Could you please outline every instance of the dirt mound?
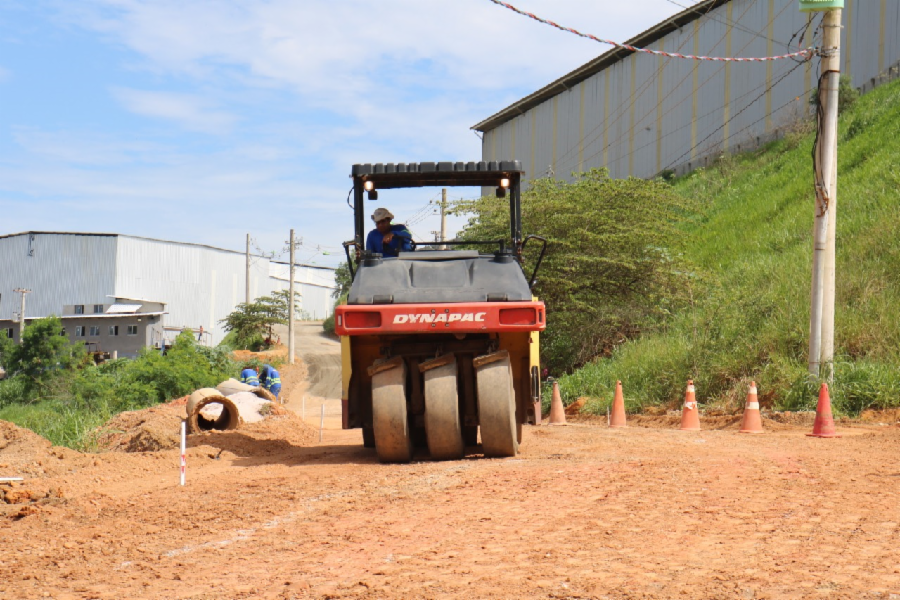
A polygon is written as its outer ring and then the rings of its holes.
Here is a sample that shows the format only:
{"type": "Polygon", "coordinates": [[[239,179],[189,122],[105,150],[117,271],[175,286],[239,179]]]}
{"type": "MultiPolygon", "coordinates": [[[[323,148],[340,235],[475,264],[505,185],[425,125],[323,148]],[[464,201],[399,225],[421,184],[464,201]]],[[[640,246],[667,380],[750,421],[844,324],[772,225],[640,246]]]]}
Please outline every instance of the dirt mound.
{"type": "Polygon", "coordinates": [[[900,408],[893,408],[895,409],[873,410],[866,410],[861,413],[859,419],[861,422],[870,423],[878,423],[891,424],[900,423],[900,408]]]}
{"type": "MultiPolygon", "coordinates": [[[[114,417],[99,429],[97,443],[99,451],[134,452],[150,452],[175,449],[180,446],[180,425],[185,415],[186,396],[155,407],[121,413],[114,417]]],[[[268,421],[283,417],[291,413],[279,405],[271,403],[268,407],[268,421]]],[[[256,431],[262,423],[242,425],[241,431],[256,431]]],[[[259,431],[266,432],[271,429],[282,430],[281,426],[263,426],[259,431]]],[[[302,427],[310,428],[300,423],[302,427]]]]}
{"type": "Polygon", "coordinates": [[[102,451],[148,452],[172,449],[179,447],[180,441],[180,426],[185,408],[170,403],[146,409],[119,413],[99,429],[100,434],[97,440],[98,449],[102,451]]]}
{"type": "Polygon", "coordinates": [[[277,405],[272,405],[272,412],[268,418],[261,422],[242,425],[240,429],[229,431],[207,431],[189,436],[189,446],[194,447],[207,445],[244,457],[256,457],[269,456],[288,452],[293,448],[311,446],[318,443],[318,431],[305,423],[296,415],[277,405]]]}
{"type": "Polygon", "coordinates": [[[287,347],[281,344],[277,344],[269,350],[254,352],[247,350],[234,350],[232,353],[232,357],[238,361],[248,361],[255,358],[264,362],[269,360],[274,357],[286,358],[288,349],[287,347]]]}
{"type": "Polygon", "coordinates": [[[64,447],[55,447],[46,439],[27,429],[19,427],[7,421],[0,421],[0,477],[39,477],[60,472],[65,470],[65,466],[61,464],[65,460],[83,456],[81,453],[64,447]]]}

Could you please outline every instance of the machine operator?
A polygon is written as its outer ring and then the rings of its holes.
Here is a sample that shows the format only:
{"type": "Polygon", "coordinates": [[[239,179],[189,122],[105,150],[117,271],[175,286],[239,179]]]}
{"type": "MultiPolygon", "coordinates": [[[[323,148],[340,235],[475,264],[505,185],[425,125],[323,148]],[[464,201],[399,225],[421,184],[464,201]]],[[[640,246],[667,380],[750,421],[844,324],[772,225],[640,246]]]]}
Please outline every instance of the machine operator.
{"type": "Polygon", "coordinates": [[[371,217],[377,227],[369,232],[366,241],[366,251],[373,253],[379,253],[386,257],[397,257],[400,251],[413,251],[412,235],[404,224],[390,224],[394,216],[387,208],[377,208],[371,217]]]}

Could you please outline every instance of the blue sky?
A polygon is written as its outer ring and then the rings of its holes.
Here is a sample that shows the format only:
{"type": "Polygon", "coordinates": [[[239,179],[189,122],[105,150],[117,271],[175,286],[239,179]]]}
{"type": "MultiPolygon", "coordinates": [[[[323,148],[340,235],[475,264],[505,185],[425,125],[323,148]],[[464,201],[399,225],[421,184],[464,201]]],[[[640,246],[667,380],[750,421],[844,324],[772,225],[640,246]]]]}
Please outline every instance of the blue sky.
{"type": "MultiPolygon", "coordinates": [[[[248,232],[261,250],[282,252],[291,226],[304,241],[298,259],[335,267],[340,259],[340,241],[352,238],[352,215],[345,204],[351,163],[478,160],[481,144],[470,126],[607,50],[605,46],[549,28],[483,0],[329,0],[0,0],[0,234],[31,230],[113,232],[200,243],[241,250],[248,232]]],[[[625,40],[680,10],[695,0],[520,0],[518,7],[601,37],[625,40]]],[[[439,189],[383,193],[377,204],[389,207],[401,222],[418,213],[439,189]]],[[[439,218],[430,215],[412,228],[421,239],[439,227],[439,218]]],[[[451,190],[451,197],[475,195],[476,190],[451,190]]],[[[454,231],[463,221],[450,222],[454,231]]]]}

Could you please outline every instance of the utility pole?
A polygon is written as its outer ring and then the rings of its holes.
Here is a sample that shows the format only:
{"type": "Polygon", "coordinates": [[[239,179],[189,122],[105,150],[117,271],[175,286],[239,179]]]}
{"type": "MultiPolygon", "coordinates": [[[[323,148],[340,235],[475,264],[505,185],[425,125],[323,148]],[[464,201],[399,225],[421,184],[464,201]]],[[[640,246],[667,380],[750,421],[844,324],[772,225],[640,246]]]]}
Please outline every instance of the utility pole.
{"type": "Polygon", "coordinates": [[[294,229],[290,229],[290,262],[289,275],[290,279],[289,288],[288,330],[289,344],[289,364],[295,364],[294,314],[295,274],[295,238],[294,229]]]}
{"type": "Polygon", "coordinates": [[[808,371],[811,375],[820,376],[823,363],[827,371],[827,378],[833,381],[835,267],[835,244],[837,197],[837,128],[840,68],[840,37],[842,14],[841,8],[826,9],[823,21],[823,41],[821,53],[821,74],[818,92],[817,144],[814,150],[815,184],[815,216],[808,371]]]}
{"type": "Polygon", "coordinates": [[[20,288],[16,288],[13,292],[21,294],[21,306],[19,322],[20,322],[19,335],[19,343],[22,344],[25,326],[26,295],[32,291],[30,289],[20,288]]]}
{"type": "Polygon", "coordinates": [[[245,300],[246,304],[250,305],[250,235],[249,232],[246,236],[245,267],[245,300]]]}
{"type": "MultiPolygon", "coordinates": [[[[441,242],[446,242],[446,227],[447,223],[446,219],[447,211],[447,189],[442,187],[441,215],[441,219],[440,238],[441,242]]],[[[446,251],[447,246],[442,243],[441,249],[446,251]]]]}

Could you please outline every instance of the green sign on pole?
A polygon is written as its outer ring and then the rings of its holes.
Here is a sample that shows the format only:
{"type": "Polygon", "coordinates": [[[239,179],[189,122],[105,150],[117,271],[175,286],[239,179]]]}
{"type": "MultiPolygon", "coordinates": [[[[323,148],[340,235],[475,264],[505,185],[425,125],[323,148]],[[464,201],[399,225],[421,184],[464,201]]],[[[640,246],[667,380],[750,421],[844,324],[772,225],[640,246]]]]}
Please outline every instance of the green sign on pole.
{"type": "Polygon", "coordinates": [[[803,12],[826,11],[836,9],[844,9],[844,0],[799,0],[800,7],[800,11],[803,12]]]}

